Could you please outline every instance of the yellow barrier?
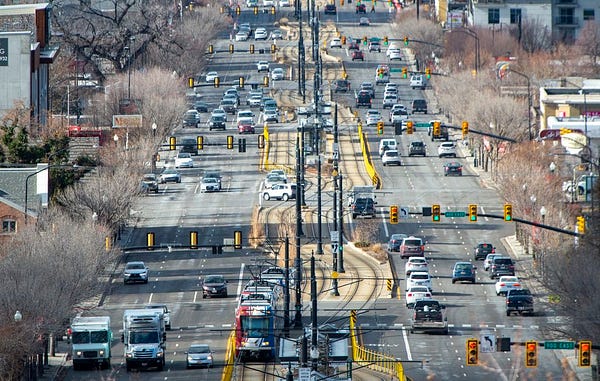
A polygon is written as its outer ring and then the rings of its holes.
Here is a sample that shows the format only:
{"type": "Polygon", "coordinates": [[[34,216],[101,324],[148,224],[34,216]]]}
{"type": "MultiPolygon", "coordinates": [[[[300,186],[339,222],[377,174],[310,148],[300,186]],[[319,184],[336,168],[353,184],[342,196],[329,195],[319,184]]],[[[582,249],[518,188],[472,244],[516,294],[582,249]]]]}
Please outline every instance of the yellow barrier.
{"type": "Polygon", "coordinates": [[[356,311],[351,311],[349,328],[350,328],[353,362],[379,372],[388,374],[400,381],[406,381],[406,377],[404,373],[402,364],[393,357],[373,350],[367,349],[359,344],[358,335],[358,331],[356,327],[356,311]]]}
{"type": "Polygon", "coordinates": [[[366,135],[363,131],[362,127],[362,123],[358,122],[358,132],[359,138],[363,159],[367,173],[376,189],[382,189],[382,184],[381,179],[377,173],[372,163],[370,152],[368,146],[366,139],[366,135]]]}
{"type": "Polygon", "coordinates": [[[233,372],[235,367],[235,330],[232,330],[227,342],[226,355],[225,353],[224,369],[222,375],[221,381],[231,381],[233,376],[233,372]]]}

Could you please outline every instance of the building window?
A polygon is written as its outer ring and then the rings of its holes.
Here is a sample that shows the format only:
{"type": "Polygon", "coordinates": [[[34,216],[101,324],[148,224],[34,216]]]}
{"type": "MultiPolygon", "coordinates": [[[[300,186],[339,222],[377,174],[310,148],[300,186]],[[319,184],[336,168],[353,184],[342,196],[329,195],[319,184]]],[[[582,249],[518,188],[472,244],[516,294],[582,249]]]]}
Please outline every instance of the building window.
{"type": "Polygon", "coordinates": [[[521,9],[510,9],[510,24],[519,24],[520,21],[522,16],[521,15],[521,9]]]}
{"type": "Polygon", "coordinates": [[[500,9],[498,8],[491,8],[489,9],[488,10],[488,24],[499,24],[500,22],[500,9]]]}
{"type": "Polygon", "coordinates": [[[3,220],[2,221],[2,233],[15,233],[16,231],[16,221],[11,219],[5,219],[3,220]]]}
{"type": "Polygon", "coordinates": [[[584,9],[583,12],[583,20],[586,21],[591,21],[595,20],[595,10],[593,9],[584,9]]]}

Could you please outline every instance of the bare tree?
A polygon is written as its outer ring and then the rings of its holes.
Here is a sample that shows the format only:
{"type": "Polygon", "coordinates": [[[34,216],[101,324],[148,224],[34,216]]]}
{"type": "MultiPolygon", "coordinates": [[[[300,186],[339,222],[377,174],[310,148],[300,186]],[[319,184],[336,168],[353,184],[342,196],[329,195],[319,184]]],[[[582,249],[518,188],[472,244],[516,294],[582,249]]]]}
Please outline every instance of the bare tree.
{"type": "Polygon", "coordinates": [[[408,15],[403,15],[397,19],[397,22],[393,25],[390,38],[398,40],[402,40],[405,36],[409,38],[409,45],[412,49],[420,65],[430,65],[434,57],[441,57],[444,51],[443,47],[444,37],[444,33],[441,27],[433,21],[425,19],[417,19],[408,15]]]}
{"type": "Polygon", "coordinates": [[[536,19],[533,19],[522,22],[520,33],[521,35],[520,41],[522,47],[526,52],[531,53],[544,50],[550,50],[552,47],[552,37],[551,30],[540,21],[536,19]]]}
{"type": "Polygon", "coordinates": [[[598,66],[598,58],[600,55],[600,26],[596,22],[592,21],[587,21],[580,33],[576,42],[576,45],[579,46],[583,55],[589,57],[590,61],[593,66],[598,66]]]}

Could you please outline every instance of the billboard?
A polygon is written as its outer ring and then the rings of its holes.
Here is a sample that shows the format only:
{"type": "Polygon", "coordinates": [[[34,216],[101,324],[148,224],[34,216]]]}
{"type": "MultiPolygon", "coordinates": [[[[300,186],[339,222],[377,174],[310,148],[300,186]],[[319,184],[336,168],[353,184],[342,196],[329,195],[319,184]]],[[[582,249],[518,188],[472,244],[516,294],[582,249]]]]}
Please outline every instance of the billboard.
{"type": "Polygon", "coordinates": [[[137,128],[142,127],[142,115],[135,114],[133,115],[113,115],[113,121],[112,128],[137,128]]]}

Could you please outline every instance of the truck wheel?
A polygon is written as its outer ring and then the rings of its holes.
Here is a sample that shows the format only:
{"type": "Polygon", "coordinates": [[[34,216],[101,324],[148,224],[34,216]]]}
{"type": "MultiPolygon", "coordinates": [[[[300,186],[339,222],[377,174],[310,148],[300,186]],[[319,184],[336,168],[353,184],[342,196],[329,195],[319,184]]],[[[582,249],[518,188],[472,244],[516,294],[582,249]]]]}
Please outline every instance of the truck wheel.
{"type": "Polygon", "coordinates": [[[352,219],[356,219],[357,215],[355,214],[353,214],[352,217],[352,219]]]}
{"type": "Polygon", "coordinates": [[[510,316],[511,315],[510,311],[506,311],[506,316],[510,316]]]}
{"type": "Polygon", "coordinates": [[[268,193],[264,193],[263,196],[264,200],[268,201],[269,199],[270,201],[270,195],[268,193]]]}
{"type": "Polygon", "coordinates": [[[127,372],[131,371],[131,365],[129,364],[126,365],[126,370],[127,372]]]}
{"type": "Polygon", "coordinates": [[[283,194],[282,199],[284,201],[288,201],[289,197],[288,194],[283,194]]]}

